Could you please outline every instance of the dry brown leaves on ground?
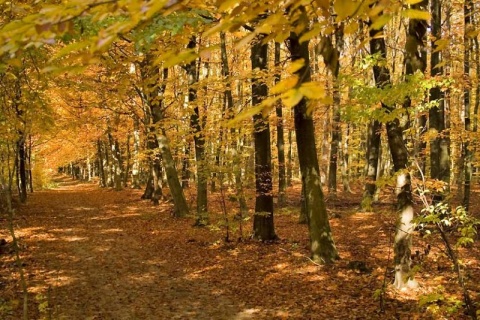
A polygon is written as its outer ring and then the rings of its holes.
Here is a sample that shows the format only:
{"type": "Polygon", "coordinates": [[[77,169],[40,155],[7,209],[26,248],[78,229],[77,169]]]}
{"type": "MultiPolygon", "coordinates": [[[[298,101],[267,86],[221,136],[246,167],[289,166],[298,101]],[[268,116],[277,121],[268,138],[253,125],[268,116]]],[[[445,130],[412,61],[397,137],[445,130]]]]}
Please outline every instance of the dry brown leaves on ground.
{"type": "MultiPolygon", "coordinates": [[[[168,202],[156,207],[140,199],[140,190],[113,191],[99,188],[93,184],[62,183],[58,189],[36,192],[30,197],[27,205],[18,207],[15,225],[28,284],[29,300],[29,319],[423,319],[466,319],[461,308],[452,314],[447,314],[447,308],[462,296],[440,241],[432,242],[433,250],[423,261],[416,277],[422,287],[408,292],[399,292],[391,289],[392,239],[394,218],[392,205],[379,207],[376,213],[356,213],[359,201],[352,204],[350,199],[360,197],[340,194],[340,198],[329,202],[333,232],[342,259],[333,266],[319,266],[308,260],[308,237],[306,227],[297,223],[299,187],[289,190],[290,206],[276,211],[276,230],[281,240],[271,243],[260,243],[247,239],[252,220],[244,222],[244,239],[239,241],[238,220],[231,230],[233,242],[225,242],[224,219],[217,194],[210,198],[211,226],[206,228],[192,228],[193,219],[176,219],[171,216],[172,204],[168,202]],[[377,298],[386,276],[387,286],[384,299],[385,310],[381,313],[380,302],[377,298]],[[420,306],[419,302],[435,292],[441,292],[443,298],[420,306]]],[[[0,319],[21,319],[22,294],[18,279],[19,275],[11,250],[3,250],[1,256],[0,285],[0,319]]],[[[477,280],[480,275],[478,260],[478,250],[476,246],[460,253],[468,270],[467,281],[474,300],[479,301],[477,280]]],[[[0,238],[11,241],[7,231],[7,221],[3,218],[0,238]]],[[[427,244],[416,236],[414,246],[420,251],[427,244]]],[[[234,203],[229,202],[232,220],[234,203]]]]}

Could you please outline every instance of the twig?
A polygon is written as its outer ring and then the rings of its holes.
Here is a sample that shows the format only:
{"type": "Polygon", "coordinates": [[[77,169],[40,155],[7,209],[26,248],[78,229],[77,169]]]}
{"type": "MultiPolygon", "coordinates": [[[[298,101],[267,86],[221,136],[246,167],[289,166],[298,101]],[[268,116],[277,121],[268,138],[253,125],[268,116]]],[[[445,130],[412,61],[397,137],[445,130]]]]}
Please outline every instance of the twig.
{"type": "MultiPolygon", "coordinates": [[[[323,265],[318,263],[313,260],[309,257],[305,255],[300,255],[304,258],[305,258],[315,265],[321,267],[325,266],[323,265]]],[[[285,252],[291,255],[293,255],[292,252],[289,251],[285,249],[281,248],[279,248],[280,250],[285,252]]]]}

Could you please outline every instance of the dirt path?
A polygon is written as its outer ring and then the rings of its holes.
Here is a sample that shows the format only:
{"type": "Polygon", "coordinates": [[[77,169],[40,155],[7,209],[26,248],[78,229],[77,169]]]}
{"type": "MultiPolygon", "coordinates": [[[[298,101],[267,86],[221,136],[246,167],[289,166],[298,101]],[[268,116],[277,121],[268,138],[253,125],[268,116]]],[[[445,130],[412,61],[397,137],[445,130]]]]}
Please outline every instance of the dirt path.
{"type": "Polygon", "coordinates": [[[154,208],[148,206],[148,202],[140,201],[138,193],[129,191],[117,192],[99,189],[94,185],[73,185],[62,187],[56,190],[39,192],[29,199],[28,207],[22,210],[28,223],[22,226],[20,235],[28,249],[29,253],[27,269],[35,271],[30,277],[31,291],[37,294],[36,300],[48,300],[52,317],[56,319],[205,319],[233,319],[240,311],[228,297],[221,294],[222,288],[187,274],[189,264],[195,260],[199,273],[204,263],[202,253],[196,248],[207,231],[191,229],[187,220],[176,221],[169,215],[170,205],[154,208]],[[173,228],[190,228],[188,235],[174,232],[173,228]]]}
{"type": "MultiPolygon", "coordinates": [[[[350,207],[338,208],[344,217],[332,220],[332,224],[342,258],[333,268],[318,266],[308,260],[306,227],[296,224],[297,212],[279,211],[276,217],[276,228],[282,240],[272,244],[262,244],[252,241],[225,244],[220,215],[210,228],[192,228],[193,219],[174,219],[171,215],[171,203],[155,207],[140,199],[140,191],[126,190],[118,192],[99,189],[96,185],[63,183],[59,189],[35,192],[29,199],[28,204],[19,208],[17,226],[28,280],[30,296],[30,319],[246,319],[389,319],[393,317],[403,319],[422,312],[417,303],[418,295],[429,291],[427,287],[411,295],[387,294],[386,314],[378,314],[379,304],[373,298],[374,292],[380,289],[388,262],[389,239],[386,233],[385,216],[370,214],[349,214],[350,207]],[[369,268],[368,273],[348,268],[351,260],[362,260],[369,268]]],[[[15,269],[11,256],[3,259],[0,280],[3,291],[0,302],[0,318],[20,319],[20,294],[18,286],[8,285],[7,279],[15,269]]]]}

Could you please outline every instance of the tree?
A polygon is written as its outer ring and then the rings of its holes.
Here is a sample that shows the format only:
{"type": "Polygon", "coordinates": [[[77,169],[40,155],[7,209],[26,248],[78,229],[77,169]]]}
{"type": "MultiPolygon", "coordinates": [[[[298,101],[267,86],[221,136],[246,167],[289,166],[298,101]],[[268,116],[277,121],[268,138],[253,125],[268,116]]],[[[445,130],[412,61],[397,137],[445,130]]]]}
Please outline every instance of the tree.
{"type": "MultiPolygon", "coordinates": [[[[205,137],[203,132],[197,99],[197,90],[195,87],[199,80],[198,61],[194,60],[184,67],[187,71],[189,88],[188,89],[188,98],[189,104],[193,105],[193,111],[190,117],[190,124],[194,139],[197,174],[197,212],[196,225],[201,226],[208,224],[208,200],[207,196],[208,186],[208,174],[206,169],[205,156],[205,137]]],[[[187,47],[192,50],[194,50],[196,46],[196,36],[191,37],[187,47]]]]}
{"type": "MultiPolygon", "coordinates": [[[[189,211],[187,203],[179,180],[178,175],[165,131],[162,127],[162,123],[164,110],[163,101],[164,103],[165,82],[161,87],[160,78],[160,71],[158,67],[153,64],[153,52],[147,52],[141,65],[142,71],[142,79],[144,83],[144,90],[147,102],[151,112],[152,122],[151,127],[152,139],[158,143],[158,149],[161,155],[166,172],[167,180],[173,199],[175,206],[175,216],[180,217],[185,217],[189,211]]],[[[168,75],[168,68],[163,68],[163,82],[168,75]]]]}
{"type": "MultiPolygon", "coordinates": [[[[253,226],[253,237],[262,240],[273,240],[277,238],[274,228],[272,182],[271,153],[270,131],[268,120],[264,117],[263,113],[257,113],[253,117],[255,132],[254,130],[255,150],[255,181],[256,191],[255,212],[253,226]]],[[[268,62],[267,51],[268,53],[268,44],[263,44],[261,38],[252,44],[251,55],[252,71],[257,74],[261,71],[267,70],[268,62]]],[[[268,87],[264,80],[258,75],[254,75],[252,82],[252,105],[258,105],[268,96],[268,87]]]]}
{"type": "MultiPolygon", "coordinates": [[[[339,258],[333,239],[327,214],[324,196],[321,187],[321,179],[316,150],[313,119],[311,112],[307,110],[307,99],[303,97],[294,107],[294,118],[296,138],[299,159],[305,198],[305,203],[309,229],[310,241],[310,247],[312,258],[315,262],[328,264],[332,263],[339,258]]],[[[291,57],[292,63],[301,63],[302,67],[295,72],[299,79],[300,84],[311,81],[309,55],[308,45],[309,41],[300,42],[301,35],[291,33],[287,42],[291,57]]],[[[300,13],[304,14],[303,9],[299,9],[300,13]]]]}

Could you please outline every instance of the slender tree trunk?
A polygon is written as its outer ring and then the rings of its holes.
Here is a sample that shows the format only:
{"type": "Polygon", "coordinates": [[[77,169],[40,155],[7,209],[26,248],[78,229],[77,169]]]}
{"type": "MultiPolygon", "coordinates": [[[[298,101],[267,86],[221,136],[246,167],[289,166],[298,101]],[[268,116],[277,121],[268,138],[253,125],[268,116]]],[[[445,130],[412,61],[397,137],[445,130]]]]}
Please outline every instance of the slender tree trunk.
{"type": "MultiPolygon", "coordinates": [[[[208,200],[207,196],[208,188],[208,175],[205,160],[205,136],[203,132],[198,103],[196,103],[197,97],[197,90],[195,87],[199,80],[199,74],[198,65],[199,61],[195,60],[185,66],[188,76],[189,92],[188,97],[189,103],[193,105],[193,112],[190,117],[190,128],[193,134],[194,139],[196,163],[197,175],[197,209],[196,226],[203,226],[208,224],[208,200]]],[[[187,47],[193,50],[196,46],[196,36],[191,37],[187,47]]]]}
{"type": "MultiPolygon", "coordinates": [[[[278,194],[278,205],[281,207],[286,204],[286,188],[287,184],[286,180],[285,159],[285,153],[284,130],[284,123],[283,116],[282,105],[280,101],[278,101],[276,106],[277,126],[276,125],[277,133],[277,144],[279,177],[278,194]]],[[[275,69],[275,84],[279,83],[281,79],[280,62],[280,43],[275,42],[275,47],[274,59],[275,69]]]]}
{"type": "MultiPolygon", "coordinates": [[[[237,141],[237,134],[235,128],[231,128],[230,133],[231,138],[230,149],[233,165],[233,171],[235,182],[236,197],[239,203],[240,215],[242,219],[248,215],[248,209],[243,188],[241,168],[241,158],[240,145],[237,141]]],[[[226,38],[225,33],[221,32],[220,35],[221,45],[222,75],[225,79],[224,104],[224,109],[228,114],[228,118],[233,118],[235,112],[233,102],[233,98],[230,81],[230,74],[226,44],[226,38]]],[[[222,139],[219,139],[219,143],[222,143],[222,139]]],[[[223,130],[220,137],[223,137],[223,130]]],[[[220,152],[217,153],[219,156],[220,152]]],[[[218,161],[220,160],[218,156],[218,161]]]]}
{"type": "MultiPolygon", "coordinates": [[[[438,101],[438,106],[432,107],[429,111],[429,128],[435,130],[437,134],[430,144],[430,159],[431,177],[448,183],[450,179],[450,170],[449,139],[445,129],[445,96],[438,86],[430,89],[430,101],[438,101]]],[[[435,39],[435,41],[432,40],[432,48],[436,48],[435,42],[441,39],[441,6],[438,0],[431,0],[432,19],[431,23],[432,29],[432,34],[435,39]]],[[[441,52],[434,49],[431,55],[431,77],[440,76],[443,72],[443,68],[437,65],[441,62],[441,52]]],[[[443,200],[443,195],[439,194],[434,196],[438,202],[443,200]]]]}
{"type": "Polygon", "coordinates": [[[107,187],[107,184],[105,168],[105,160],[102,148],[103,143],[99,138],[97,141],[97,153],[98,161],[99,177],[99,181],[100,187],[104,187],[103,188],[107,187]]]}
{"type": "MultiPolygon", "coordinates": [[[[467,137],[463,144],[462,152],[463,151],[462,157],[464,161],[464,183],[463,206],[469,211],[470,201],[472,170],[472,163],[473,153],[469,141],[469,137],[467,137]]],[[[471,24],[471,17],[473,6],[472,0],[466,0],[464,7],[464,20],[465,24],[464,37],[464,77],[469,80],[470,74],[470,64],[471,42],[472,42],[467,33],[467,29],[471,24]]],[[[470,120],[471,106],[470,102],[471,98],[470,86],[465,85],[464,94],[464,127],[467,134],[471,131],[471,118],[470,120]]],[[[432,11],[437,10],[438,16],[441,12],[441,7],[437,0],[432,0],[432,11]]]]}
{"type": "Polygon", "coordinates": [[[130,143],[131,135],[130,132],[127,136],[126,143],[126,150],[125,167],[123,171],[122,177],[123,179],[123,187],[125,187],[125,189],[128,185],[128,181],[131,164],[131,156],[130,143]]]}
{"type": "Polygon", "coordinates": [[[131,187],[135,189],[140,189],[140,183],[139,179],[140,167],[139,159],[140,145],[140,122],[137,116],[134,116],[134,120],[133,141],[133,153],[132,176],[132,182],[131,187]]]}
{"type": "MultiPolygon", "coordinates": [[[[312,115],[307,112],[307,102],[304,97],[294,108],[294,119],[298,153],[304,190],[309,229],[312,261],[329,264],[339,258],[337,250],[335,246],[328,218],[324,196],[321,187],[321,180],[316,149],[314,127],[312,115]]],[[[311,81],[309,57],[308,44],[309,40],[300,43],[298,34],[291,33],[288,42],[292,63],[303,58],[304,66],[295,72],[299,77],[303,83],[311,81]]]]}
{"type": "Polygon", "coordinates": [[[17,149],[18,169],[17,167],[18,174],[19,194],[19,198],[21,203],[25,203],[27,199],[27,184],[26,161],[26,151],[24,138],[23,137],[18,140],[17,145],[17,149]]]}
{"type": "Polygon", "coordinates": [[[190,172],[189,165],[190,159],[189,161],[191,150],[191,146],[190,141],[188,141],[186,137],[184,140],[184,150],[183,154],[181,174],[182,188],[185,189],[189,188],[190,176],[190,172]]]}
{"type": "MultiPolygon", "coordinates": [[[[256,191],[255,212],[253,226],[253,238],[263,240],[272,240],[277,238],[274,228],[273,208],[271,153],[270,131],[268,120],[261,113],[253,116],[254,124],[255,156],[255,179],[256,191]]],[[[252,70],[267,70],[268,66],[267,51],[268,53],[268,44],[261,44],[261,39],[257,39],[257,41],[252,45],[251,52],[252,70]]],[[[258,78],[252,80],[252,105],[258,105],[268,96],[268,89],[267,84],[262,80],[258,78]]]]}
{"type": "Polygon", "coordinates": [[[291,187],[292,186],[293,168],[293,154],[292,150],[293,146],[293,131],[290,127],[288,130],[288,140],[289,146],[288,144],[287,161],[286,184],[291,187]]]}
{"type": "Polygon", "coordinates": [[[379,157],[380,146],[381,140],[381,123],[377,120],[371,120],[371,121],[368,127],[367,146],[367,150],[366,154],[367,158],[366,179],[365,188],[361,205],[363,211],[372,211],[372,207],[371,204],[373,203],[376,190],[376,182],[378,169],[379,157]]]}
{"type": "Polygon", "coordinates": [[[328,182],[329,196],[336,197],[337,187],[337,173],[339,149],[341,142],[341,130],[340,123],[341,119],[340,108],[340,92],[338,86],[338,78],[340,66],[339,64],[340,50],[342,46],[343,39],[343,27],[341,26],[337,28],[335,35],[335,46],[333,45],[331,36],[327,36],[323,38],[318,47],[318,51],[322,54],[325,63],[332,75],[333,79],[333,116],[331,137],[329,163],[328,175],[328,182]]]}
{"type": "Polygon", "coordinates": [[[29,187],[29,191],[32,193],[34,192],[33,183],[32,164],[32,148],[33,150],[32,143],[32,138],[30,134],[29,137],[29,141],[27,151],[27,178],[29,187]]]}

